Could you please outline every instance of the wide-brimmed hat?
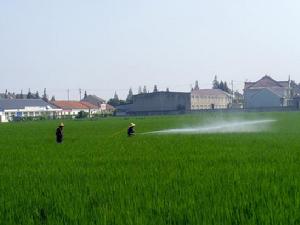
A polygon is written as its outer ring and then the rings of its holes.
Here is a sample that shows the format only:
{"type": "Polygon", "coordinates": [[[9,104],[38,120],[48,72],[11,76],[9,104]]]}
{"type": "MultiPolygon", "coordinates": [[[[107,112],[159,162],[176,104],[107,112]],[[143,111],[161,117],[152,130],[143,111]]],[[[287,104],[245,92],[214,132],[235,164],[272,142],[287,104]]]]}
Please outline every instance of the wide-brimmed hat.
{"type": "Polygon", "coordinates": [[[61,127],[64,127],[64,124],[62,123],[61,122],[59,126],[61,127]]]}
{"type": "Polygon", "coordinates": [[[130,123],[130,127],[134,127],[136,125],[134,123],[130,123]]]}

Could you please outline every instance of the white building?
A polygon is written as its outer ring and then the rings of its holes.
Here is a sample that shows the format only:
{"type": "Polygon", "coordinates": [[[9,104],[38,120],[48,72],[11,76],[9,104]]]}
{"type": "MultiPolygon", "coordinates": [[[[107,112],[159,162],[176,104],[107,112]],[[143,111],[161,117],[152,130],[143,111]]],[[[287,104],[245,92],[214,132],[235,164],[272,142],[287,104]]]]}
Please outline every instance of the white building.
{"type": "Polygon", "coordinates": [[[46,102],[41,99],[0,99],[0,120],[1,122],[5,122],[10,121],[17,117],[21,118],[22,117],[31,117],[48,116],[52,117],[56,115],[58,115],[56,114],[62,110],[58,108],[51,104],[46,102]]]}
{"type": "Polygon", "coordinates": [[[0,112],[0,123],[3,122],[7,122],[6,117],[5,119],[5,114],[2,112],[0,112]]]}
{"type": "Polygon", "coordinates": [[[191,93],[191,110],[212,109],[224,109],[229,108],[230,105],[232,101],[230,100],[232,99],[230,95],[226,92],[220,89],[200,89],[196,90],[192,90],[191,93]]]}

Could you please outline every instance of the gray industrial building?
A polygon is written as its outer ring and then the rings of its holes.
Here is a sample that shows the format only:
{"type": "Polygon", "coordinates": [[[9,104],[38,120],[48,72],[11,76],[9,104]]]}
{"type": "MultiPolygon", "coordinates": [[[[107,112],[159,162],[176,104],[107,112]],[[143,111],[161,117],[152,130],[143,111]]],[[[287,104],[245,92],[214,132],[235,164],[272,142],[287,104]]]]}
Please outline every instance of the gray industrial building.
{"type": "Polygon", "coordinates": [[[255,82],[245,82],[244,95],[244,108],[248,109],[251,108],[270,108],[283,107],[287,107],[289,100],[291,97],[290,81],[276,81],[269,76],[266,75],[259,80],[255,82]]]}
{"type": "Polygon", "coordinates": [[[154,92],[152,93],[144,93],[136,95],[133,95],[133,103],[131,104],[121,106],[117,108],[120,115],[124,114],[131,115],[143,115],[166,114],[170,114],[183,113],[187,111],[190,111],[191,107],[191,100],[190,93],[180,92],[154,92]]]}

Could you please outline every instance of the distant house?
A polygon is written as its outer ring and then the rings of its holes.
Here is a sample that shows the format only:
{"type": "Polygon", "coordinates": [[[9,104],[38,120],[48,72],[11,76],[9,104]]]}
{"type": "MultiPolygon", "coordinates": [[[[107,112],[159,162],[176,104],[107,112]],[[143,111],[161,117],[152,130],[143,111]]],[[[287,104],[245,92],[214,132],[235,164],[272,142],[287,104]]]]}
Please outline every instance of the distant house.
{"type": "Polygon", "coordinates": [[[125,114],[134,115],[139,115],[137,114],[144,115],[159,114],[176,113],[190,111],[191,104],[190,99],[190,93],[178,92],[155,92],[151,93],[144,93],[136,95],[133,95],[133,103],[131,104],[117,106],[117,114],[122,115],[127,115],[125,114]]]}
{"type": "Polygon", "coordinates": [[[193,89],[191,92],[191,110],[212,109],[224,109],[229,108],[229,107],[231,103],[231,96],[226,92],[220,89],[193,89]]]}
{"type": "Polygon", "coordinates": [[[276,81],[269,76],[266,75],[259,80],[255,82],[245,82],[244,93],[244,108],[258,108],[279,107],[284,107],[288,106],[288,102],[291,97],[290,81],[276,81]]]}
{"type": "Polygon", "coordinates": [[[105,100],[102,99],[95,95],[88,95],[81,100],[84,102],[88,102],[96,106],[100,107],[102,103],[103,104],[105,103],[105,100]]]}
{"type": "Polygon", "coordinates": [[[89,113],[89,115],[92,115],[98,112],[99,112],[99,107],[88,102],[82,101],[70,101],[61,100],[57,101],[51,101],[51,104],[55,105],[57,107],[62,109],[62,110],[59,115],[62,116],[66,116],[75,117],[81,111],[83,111],[89,113]]]}
{"type": "Polygon", "coordinates": [[[40,99],[0,99],[0,117],[1,122],[5,122],[10,121],[17,117],[33,117],[46,116],[55,117],[62,110],[55,106],[40,99]]]}
{"type": "Polygon", "coordinates": [[[87,102],[95,106],[97,106],[100,111],[100,113],[109,114],[113,113],[115,110],[116,109],[112,106],[104,102],[106,101],[102,99],[95,95],[87,95],[80,101],[83,102],[87,102]]]}

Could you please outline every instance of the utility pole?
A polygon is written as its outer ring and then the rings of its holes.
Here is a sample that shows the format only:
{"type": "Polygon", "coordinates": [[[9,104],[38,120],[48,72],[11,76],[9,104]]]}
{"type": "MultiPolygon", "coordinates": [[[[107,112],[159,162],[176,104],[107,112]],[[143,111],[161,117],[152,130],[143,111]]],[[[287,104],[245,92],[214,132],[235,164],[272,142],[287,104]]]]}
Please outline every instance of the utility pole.
{"type": "Polygon", "coordinates": [[[79,89],[80,100],[81,102],[81,91],[82,91],[80,87],[79,89]]]}
{"type": "Polygon", "coordinates": [[[71,90],[67,89],[68,100],[69,102],[69,95],[70,91],[71,90]]]}

